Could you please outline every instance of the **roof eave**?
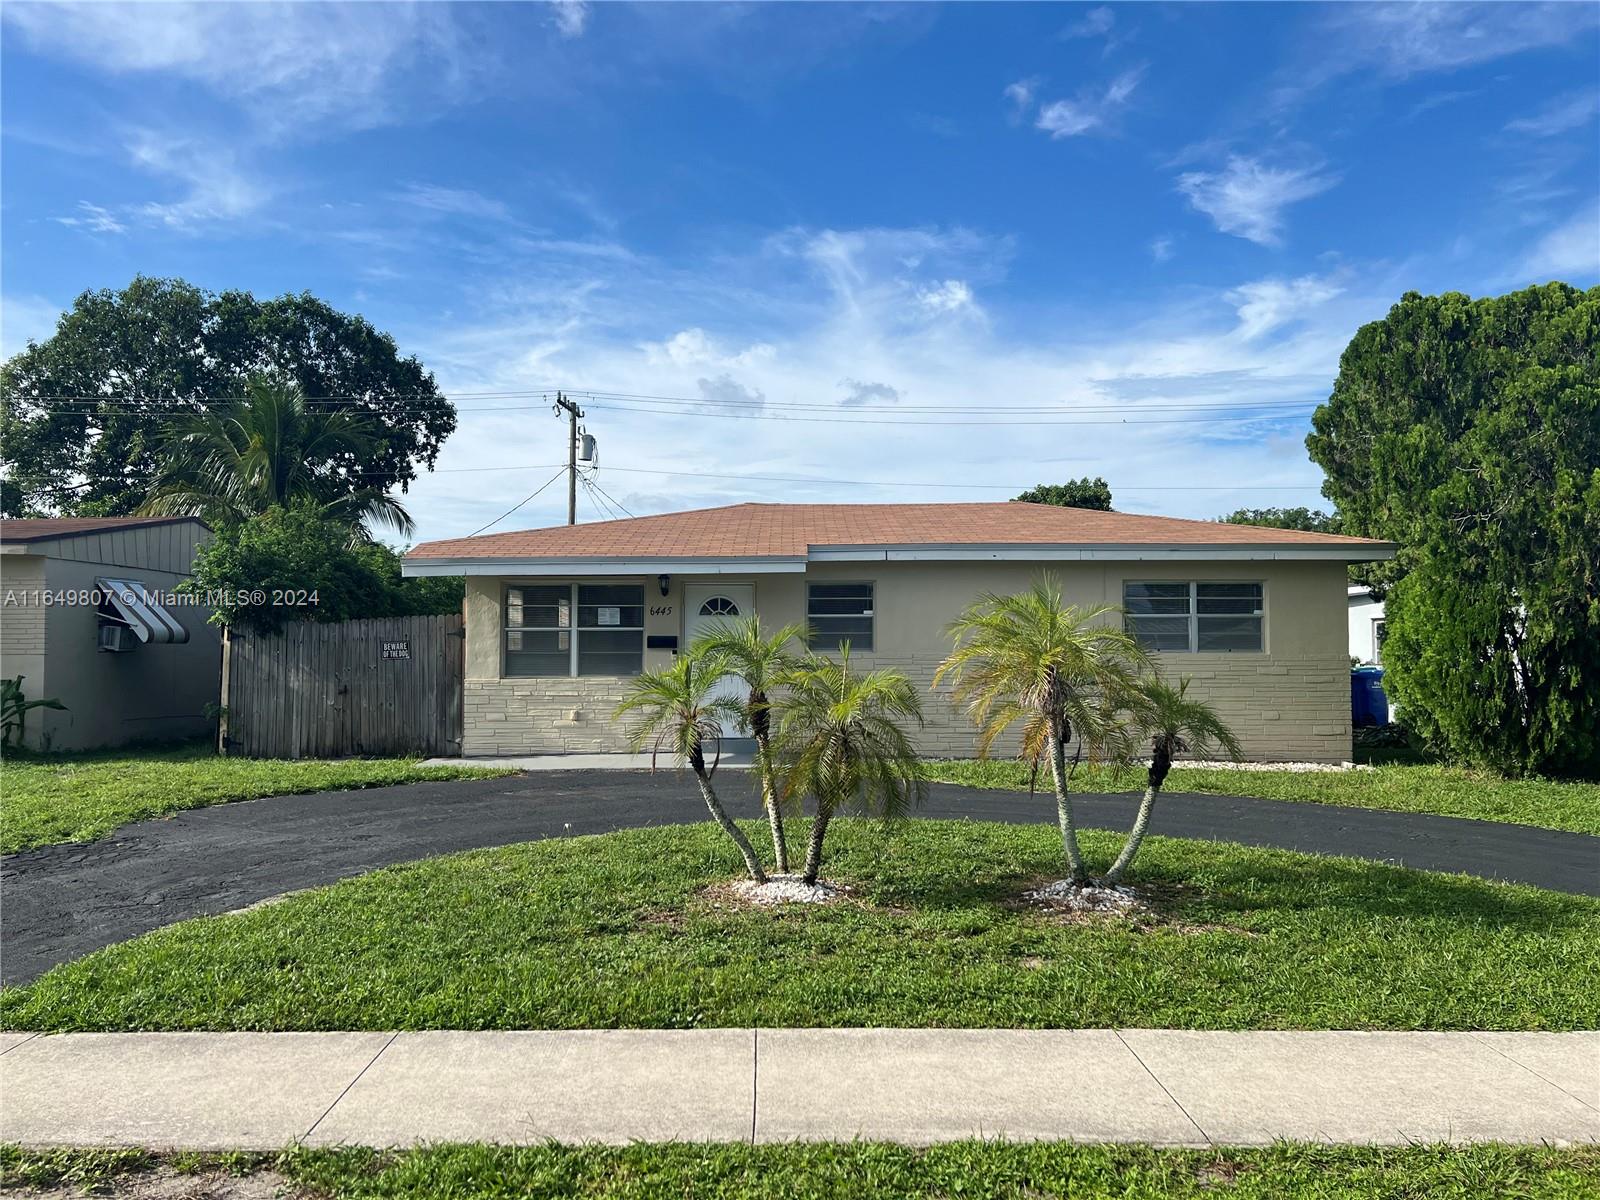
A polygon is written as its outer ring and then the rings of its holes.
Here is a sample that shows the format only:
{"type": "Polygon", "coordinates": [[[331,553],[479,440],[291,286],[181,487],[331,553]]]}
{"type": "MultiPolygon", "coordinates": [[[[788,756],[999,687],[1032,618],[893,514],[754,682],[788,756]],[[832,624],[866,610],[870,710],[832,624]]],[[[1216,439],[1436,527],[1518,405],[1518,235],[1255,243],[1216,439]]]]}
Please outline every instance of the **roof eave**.
{"type": "Polygon", "coordinates": [[[403,577],[454,576],[540,576],[674,574],[755,574],[804,573],[806,562],[803,558],[768,556],[681,556],[447,557],[418,556],[414,552],[401,563],[403,577]]]}

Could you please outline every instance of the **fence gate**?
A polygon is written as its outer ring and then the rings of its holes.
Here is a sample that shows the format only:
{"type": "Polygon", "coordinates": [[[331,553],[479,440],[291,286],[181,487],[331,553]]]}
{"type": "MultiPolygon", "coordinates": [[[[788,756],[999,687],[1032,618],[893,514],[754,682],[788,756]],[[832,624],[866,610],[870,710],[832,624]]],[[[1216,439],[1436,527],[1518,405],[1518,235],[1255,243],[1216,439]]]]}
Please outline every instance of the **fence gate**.
{"type": "Polygon", "coordinates": [[[324,623],[302,622],[287,625],[279,636],[230,630],[224,643],[220,732],[223,752],[248,756],[299,759],[364,755],[459,755],[462,735],[463,621],[459,614],[324,623]]]}

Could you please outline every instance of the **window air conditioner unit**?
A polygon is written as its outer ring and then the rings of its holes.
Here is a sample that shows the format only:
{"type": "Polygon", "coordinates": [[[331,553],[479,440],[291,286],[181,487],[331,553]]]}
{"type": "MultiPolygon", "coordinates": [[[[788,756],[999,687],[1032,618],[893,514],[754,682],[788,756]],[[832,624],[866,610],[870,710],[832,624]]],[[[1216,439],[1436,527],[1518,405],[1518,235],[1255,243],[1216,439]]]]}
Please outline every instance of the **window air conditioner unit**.
{"type": "Polygon", "coordinates": [[[126,626],[110,624],[104,624],[98,628],[98,648],[103,651],[116,652],[131,651],[137,644],[137,639],[132,630],[126,626]]]}

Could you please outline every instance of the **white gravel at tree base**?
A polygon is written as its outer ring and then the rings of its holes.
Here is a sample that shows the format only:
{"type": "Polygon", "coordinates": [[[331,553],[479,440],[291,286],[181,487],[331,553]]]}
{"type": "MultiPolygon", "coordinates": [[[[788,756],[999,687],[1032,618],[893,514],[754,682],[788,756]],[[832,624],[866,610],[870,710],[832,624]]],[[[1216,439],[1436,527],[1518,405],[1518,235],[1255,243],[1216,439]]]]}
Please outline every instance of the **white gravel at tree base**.
{"type": "Polygon", "coordinates": [[[1143,910],[1147,907],[1132,887],[1092,885],[1079,887],[1067,880],[1057,880],[1025,893],[1026,899],[1057,909],[1065,909],[1077,912],[1127,912],[1143,910]]]}
{"type": "Polygon", "coordinates": [[[821,880],[814,884],[806,884],[798,874],[770,875],[766,883],[760,884],[748,879],[736,881],[731,886],[732,891],[741,898],[754,904],[775,905],[790,903],[819,904],[832,902],[843,897],[844,891],[821,880]]]}

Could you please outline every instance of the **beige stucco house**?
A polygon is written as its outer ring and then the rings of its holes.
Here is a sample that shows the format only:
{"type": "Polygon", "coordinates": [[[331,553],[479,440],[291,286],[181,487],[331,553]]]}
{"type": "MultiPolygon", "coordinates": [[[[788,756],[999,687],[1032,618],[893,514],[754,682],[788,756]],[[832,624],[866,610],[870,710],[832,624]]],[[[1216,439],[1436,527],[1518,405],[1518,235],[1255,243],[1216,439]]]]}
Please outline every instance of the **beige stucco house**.
{"type": "MultiPolygon", "coordinates": [[[[408,553],[405,575],[465,575],[465,756],[625,750],[625,730],[610,717],[632,674],[664,665],[709,622],[755,610],[766,625],[807,622],[816,648],[828,651],[847,639],[856,662],[903,669],[926,688],[951,645],[946,626],[981,593],[1019,591],[1043,571],[1057,575],[1070,603],[1120,605],[1130,629],[1155,652],[1163,672],[1194,676],[1194,689],[1218,707],[1254,759],[1338,762],[1351,756],[1350,693],[1345,614],[1347,563],[1392,557],[1393,545],[1356,538],[1010,502],[962,504],[752,504],[425,543],[408,553]]],[[[930,692],[920,748],[929,755],[972,756],[976,738],[966,717],[942,693],[930,692]]]]}
{"type": "Polygon", "coordinates": [[[196,518],[96,518],[0,520],[0,676],[22,676],[26,699],[57,698],[66,710],[35,709],[27,714],[25,743],[34,749],[75,750],[204,736],[211,725],[206,709],[219,695],[220,647],[217,630],[206,623],[207,609],[183,604],[174,589],[190,575],[196,551],[210,533],[196,518]]]}

